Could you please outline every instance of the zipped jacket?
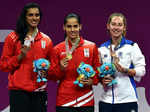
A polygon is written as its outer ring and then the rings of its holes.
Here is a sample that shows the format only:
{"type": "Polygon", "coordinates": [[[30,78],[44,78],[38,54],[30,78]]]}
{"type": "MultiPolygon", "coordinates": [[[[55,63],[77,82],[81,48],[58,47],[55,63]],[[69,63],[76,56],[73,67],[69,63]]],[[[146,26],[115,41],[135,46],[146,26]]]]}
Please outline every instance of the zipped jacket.
{"type": "MultiPolygon", "coordinates": [[[[80,40],[78,47],[73,51],[71,60],[69,60],[68,66],[63,70],[60,69],[61,73],[56,75],[56,76],[59,81],[57,93],[57,106],[72,107],[90,106],[94,106],[94,98],[93,94],[92,85],[90,86],[85,86],[82,88],[77,85],[74,84],[74,82],[78,76],[77,69],[80,63],[83,62],[87,64],[89,64],[96,70],[97,67],[101,65],[99,60],[98,51],[97,47],[96,47],[95,43],[85,40],[81,37],[80,40]]],[[[66,57],[66,53],[65,42],[61,42],[61,43],[55,46],[54,50],[56,54],[55,62],[56,61],[56,59],[59,64],[60,60],[66,57]]],[[[99,80],[96,73],[95,77],[93,77],[93,83],[96,84],[100,81],[99,80]]],[[[69,47],[71,48],[72,46],[70,40],[69,43],[69,47]]]]}
{"type": "MultiPolygon", "coordinates": [[[[139,80],[145,73],[145,58],[140,49],[137,43],[135,43],[132,41],[128,40],[123,37],[119,45],[115,48],[112,45],[112,49],[115,53],[119,59],[119,63],[122,67],[127,68],[135,69],[136,73],[134,77],[127,75],[129,74],[122,73],[117,71],[115,74],[115,79],[117,82],[117,84],[107,88],[104,88],[104,92],[103,90],[102,95],[101,101],[108,103],[115,104],[120,103],[137,102],[137,96],[135,80],[133,79],[139,80]]],[[[101,62],[103,63],[107,62],[111,63],[112,62],[112,58],[110,54],[110,50],[111,40],[109,40],[101,45],[98,50],[101,55],[101,62]]]]}
{"type": "Polygon", "coordinates": [[[35,91],[43,91],[46,89],[47,83],[41,82],[42,83],[37,83],[36,81],[37,77],[37,73],[33,72],[33,61],[38,59],[41,58],[49,59],[51,62],[50,58],[53,47],[52,41],[51,40],[48,36],[41,32],[38,32],[34,40],[34,43],[31,43],[31,47],[29,51],[27,52],[26,56],[22,59],[20,63],[19,62],[17,58],[18,56],[21,52],[21,43],[18,39],[18,35],[14,32],[12,32],[6,37],[5,42],[3,48],[2,55],[0,59],[0,70],[4,71],[5,72],[9,72],[9,76],[8,77],[9,81],[8,88],[11,90],[23,90],[32,92],[35,91]]]}

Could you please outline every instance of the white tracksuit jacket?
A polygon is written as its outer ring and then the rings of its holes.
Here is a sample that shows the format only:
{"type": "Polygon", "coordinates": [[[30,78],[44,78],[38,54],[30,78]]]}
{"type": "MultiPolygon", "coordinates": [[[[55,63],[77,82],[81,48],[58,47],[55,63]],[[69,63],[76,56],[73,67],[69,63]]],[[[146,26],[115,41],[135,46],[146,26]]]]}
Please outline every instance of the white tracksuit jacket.
{"type": "MultiPolygon", "coordinates": [[[[115,52],[120,61],[119,62],[120,65],[125,68],[134,68],[135,72],[136,70],[136,75],[133,77],[130,76],[126,74],[120,72],[116,72],[116,76],[115,81],[116,79],[118,83],[117,84],[113,86],[108,88],[104,88],[104,90],[102,94],[102,98],[101,101],[108,103],[115,104],[120,103],[137,102],[137,96],[136,87],[134,79],[135,79],[139,80],[145,73],[145,60],[144,56],[141,51],[137,43],[135,43],[129,40],[126,40],[123,36],[120,44],[115,50],[113,45],[112,48],[115,52]]],[[[99,52],[101,55],[101,59],[102,63],[107,62],[112,62],[112,60],[110,54],[110,49],[111,39],[100,46],[99,51],[99,52]]]]}

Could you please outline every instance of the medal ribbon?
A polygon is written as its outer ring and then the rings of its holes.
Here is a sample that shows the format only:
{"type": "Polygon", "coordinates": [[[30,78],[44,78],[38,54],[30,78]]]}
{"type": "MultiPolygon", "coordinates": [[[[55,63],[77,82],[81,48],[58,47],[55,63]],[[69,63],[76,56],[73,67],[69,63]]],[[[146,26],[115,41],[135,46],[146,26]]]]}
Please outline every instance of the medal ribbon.
{"type": "Polygon", "coordinates": [[[71,49],[69,49],[69,44],[67,36],[65,40],[66,53],[68,55],[72,55],[73,51],[78,47],[78,44],[80,40],[80,38],[77,38],[77,39],[74,45],[73,44],[71,49]]]}
{"type": "MultiPolygon", "coordinates": [[[[113,52],[112,46],[112,42],[111,41],[110,49],[111,61],[113,64],[115,60],[119,61],[119,59],[116,55],[114,50],[113,52]]],[[[114,49],[115,49],[119,46],[117,45],[120,45],[120,43],[122,39],[123,38],[121,38],[118,43],[115,47],[114,49]]]]}
{"type": "Polygon", "coordinates": [[[32,35],[31,40],[33,43],[34,41],[34,40],[38,32],[38,28],[36,28],[32,35]]]}

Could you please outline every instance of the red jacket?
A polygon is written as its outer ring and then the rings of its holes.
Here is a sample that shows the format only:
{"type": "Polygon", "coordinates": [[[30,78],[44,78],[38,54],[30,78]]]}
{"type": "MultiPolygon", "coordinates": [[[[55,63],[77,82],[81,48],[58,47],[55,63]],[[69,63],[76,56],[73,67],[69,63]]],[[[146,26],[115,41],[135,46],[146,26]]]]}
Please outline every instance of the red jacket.
{"type": "MultiPolygon", "coordinates": [[[[82,61],[87,64],[88,64],[92,65],[95,70],[99,65],[100,67],[100,63],[98,54],[98,50],[95,44],[95,43],[85,40],[82,39],[84,38],[80,38],[79,46],[73,51],[72,58],[69,62],[69,64],[65,70],[58,74],[56,74],[57,79],[61,80],[58,86],[57,97],[57,106],[73,106],[77,107],[84,106],[93,106],[94,104],[94,98],[92,88],[92,86],[86,86],[82,88],[77,85],[74,85],[73,83],[76,79],[78,77],[77,68],[82,61]]],[[[55,61],[58,62],[66,56],[65,42],[61,42],[60,44],[56,45],[54,49],[56,54],[55,61]]],[[[98,80],[97,75],[92,79],[94,80],[94,84],[98,84],[98,80]]],[[[69,41],[69,47],[71,47],[71,43],[69,41]]]]}
{"type": "Polygon", "coordinates": [[[21,52],[20,50],[21,46],[21,42],[19,41],[18,40],[18,36],[15,32],[11,32],[6,38],[3,48],[2,57],[1,55],[0,64],[0,68],[2,71],[9,72],[8,80],[9,78],[9,83],[8,85],[9,89],[21,90],[30,91],[38,91],[38,89],[46,90],[45,89],[47,84],[43,83],[44,82],[38,83],[36,82],[37,76],[38,75],[34,72],[33,71],[33,61],[40,58],[45,58],[50,59],[50,57],[52,49],[52,42],[50,38],[46,35],[40,32],[39,31],[35,38],[34,43],[31,44],[31,48],[21,62],[22,63],[19,63],[17,57],[21,52]],[[45,43],[44,46],[42,45],[43,41],[45,43]]]}

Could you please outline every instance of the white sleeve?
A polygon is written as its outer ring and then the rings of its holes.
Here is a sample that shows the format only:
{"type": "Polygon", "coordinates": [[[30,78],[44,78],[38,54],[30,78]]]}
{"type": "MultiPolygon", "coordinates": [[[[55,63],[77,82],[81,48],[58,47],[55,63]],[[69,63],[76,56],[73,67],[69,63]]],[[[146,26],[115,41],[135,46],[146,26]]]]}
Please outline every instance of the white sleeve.
{"type": "Polygon", "coordinates": [[[140,49],[137,43],[134,43],[132,51],[131,55],[132,53],[132,57],[130,58],[132,58],[132,62],[134,66],[134,69],[136,72],[135,78],[140,78],[145,75],[145,71],[146,73],[145,68],[145,64],[146,66],[145,62],[145,58],[140,49]]]}

